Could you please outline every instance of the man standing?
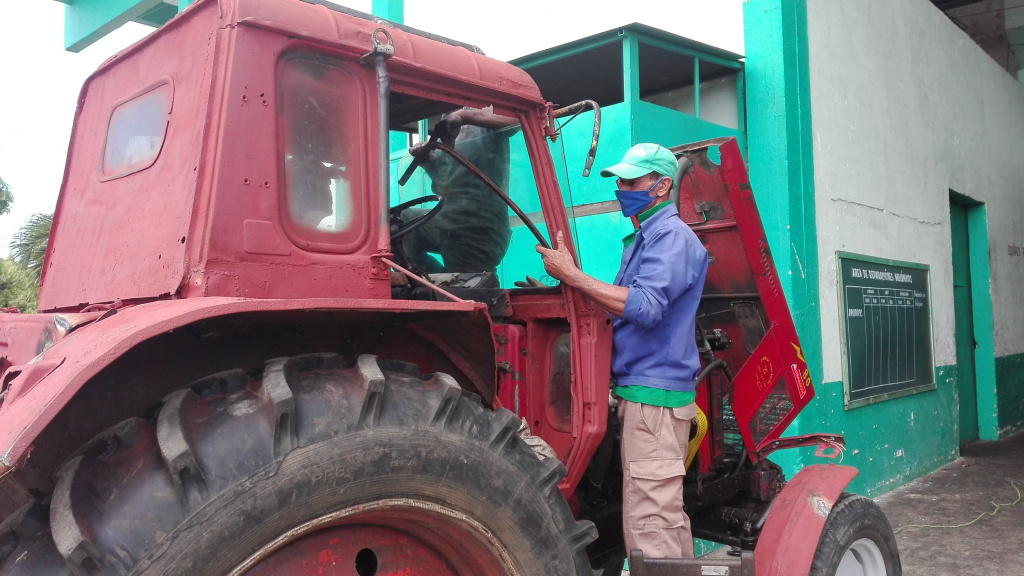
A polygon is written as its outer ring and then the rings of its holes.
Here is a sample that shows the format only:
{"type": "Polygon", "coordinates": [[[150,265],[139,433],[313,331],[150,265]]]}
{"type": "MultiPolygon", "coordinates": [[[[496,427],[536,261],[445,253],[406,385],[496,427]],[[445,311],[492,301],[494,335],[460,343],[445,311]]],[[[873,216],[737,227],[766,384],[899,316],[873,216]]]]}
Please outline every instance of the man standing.
{"type": "Polygon", "coordinates": [[[627,552],[639,548],[647,558],[692,558],[694,554],[690,522],[683,509],[683,480],[691,420],[696,416],[695,379],[700,367],[695,338],[695,322],[708,264],[707,252],[697,237],[678,217],[678,208],[668,199],[678,165],[673,154],[661,145],[642,143],[632,147],[618,164],[601,171],[603,177],[617,176],[617,196],[624,216],[632,218],[635,232],[623,239],[624,247],[620,268],[613,284],[602,282],[581,272],[565,246],[560,232],[552,250],[537,246],[548,274],[583,292],[614,316],[612,370],[613,392],[619,399],[618,416],[622,426],[621,452],[624,477],[623,528],[627,552]]]}

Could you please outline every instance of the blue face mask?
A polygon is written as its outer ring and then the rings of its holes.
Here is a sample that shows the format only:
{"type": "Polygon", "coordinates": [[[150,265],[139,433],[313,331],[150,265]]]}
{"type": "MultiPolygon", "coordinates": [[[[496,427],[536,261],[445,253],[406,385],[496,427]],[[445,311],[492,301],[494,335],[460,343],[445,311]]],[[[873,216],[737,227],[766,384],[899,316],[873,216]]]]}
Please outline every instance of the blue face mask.
{"type": "Polygon", "coordinates": [[[651,203],[654,199],[649,194],[666,178],[663,176],[647,190],[616,190],[615,195],[619,202],[623,215],[627,217],[633,216],[639,213],[651,203]]]}

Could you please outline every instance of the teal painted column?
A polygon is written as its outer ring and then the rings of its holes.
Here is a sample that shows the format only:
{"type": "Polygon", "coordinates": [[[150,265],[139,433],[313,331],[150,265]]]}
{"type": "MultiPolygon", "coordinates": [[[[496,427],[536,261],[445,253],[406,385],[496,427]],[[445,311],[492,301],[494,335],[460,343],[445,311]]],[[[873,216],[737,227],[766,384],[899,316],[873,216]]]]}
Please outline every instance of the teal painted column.
{"type": "MultiPolygon", "coordinates": [[[[371,7],[372,14],[381,18],[397,24],[404,24],[404,0],[372,0],[371,7]]],[[[404,150],[408,147],[408,142],[406,134],[391,132],[389,140],[389,149],[392,153],[404,150]]]]}
{"type": "Polygon", "coordinates": [[[404,24],[404,0],[372,0],[371,7],[372,14],[386,20],[399,24],[404,24]]]}
{"type": "Polygon", "coordinates": [[[637,37],[626,32],[622,37],[622,62],[623,84],[623,101],[628,113],[628,133],[630,137],[629,145],[636,144],[634,113],[636,103],[640,101],[639,54],[639,41],[637,37]]]}
{"type": "Polygon", "coordinates": [[[182,11],[194,2],[194,0],[178,0],[178,10],[179,14],[182,11]]]}
{"type": "MultiPolygon", "coordinates": [[[[751,182],[781,282],[792,312],[805,357],[815,384],[821,386],[823,379],[819,276],[816,233],[807,30],[806,0],[750,0],[744,4],[745,64],[747,149],[751,182]]],[[[802,413],[793,427],[797,430],[816,428],[824,417],[820,391],[818,399],[802,413]]]]}
{"type": "Polygon", "coordinates": [[[700,115],[700,58],[694,58],[694,79],[693,83],[694,89],[694,116],[699,119],[700,115]]]}

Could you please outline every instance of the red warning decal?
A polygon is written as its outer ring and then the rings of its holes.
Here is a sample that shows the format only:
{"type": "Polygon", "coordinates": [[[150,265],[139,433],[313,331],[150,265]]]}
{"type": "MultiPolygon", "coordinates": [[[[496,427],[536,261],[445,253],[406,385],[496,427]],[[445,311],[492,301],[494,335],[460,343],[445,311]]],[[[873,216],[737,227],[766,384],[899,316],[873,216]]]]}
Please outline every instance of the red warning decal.
{"type": "Polygon", "coordinates": [[[791,370],[797,385],[798,394],[800,399],[803,399],[806,395],[807,391],[810,387],[811,383],[808,369],[804,368],[802,374],[800,368],[797,364],[791,364],[791,370]]]}

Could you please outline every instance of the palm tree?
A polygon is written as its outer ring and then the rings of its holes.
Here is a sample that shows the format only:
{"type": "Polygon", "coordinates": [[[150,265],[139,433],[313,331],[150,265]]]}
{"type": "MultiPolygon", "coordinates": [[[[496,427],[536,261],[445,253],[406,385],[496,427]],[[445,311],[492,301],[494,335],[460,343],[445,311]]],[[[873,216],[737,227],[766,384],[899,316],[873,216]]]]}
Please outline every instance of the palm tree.
{"type": "Polygon", "coordinates": [[[23,313],[32,313],[36,311],[38,298],[38,280],[33,273],[15,263],[11,258],[0,260],[0,308],[16,308],[23,313]]]}
{"type": "Polygon", "coordinates": [[[14,199],[9,185],[0,177],[0,215],[9,213],[14,199]]]}
{"type": "Polygon", "coordinates": [[[52,221],[53,215],[38,213],[30,217],[13,236],[12,240],[9,246],[11,256],[17,264],[32,272],[37,283],[40,277],[52,221]]]}

